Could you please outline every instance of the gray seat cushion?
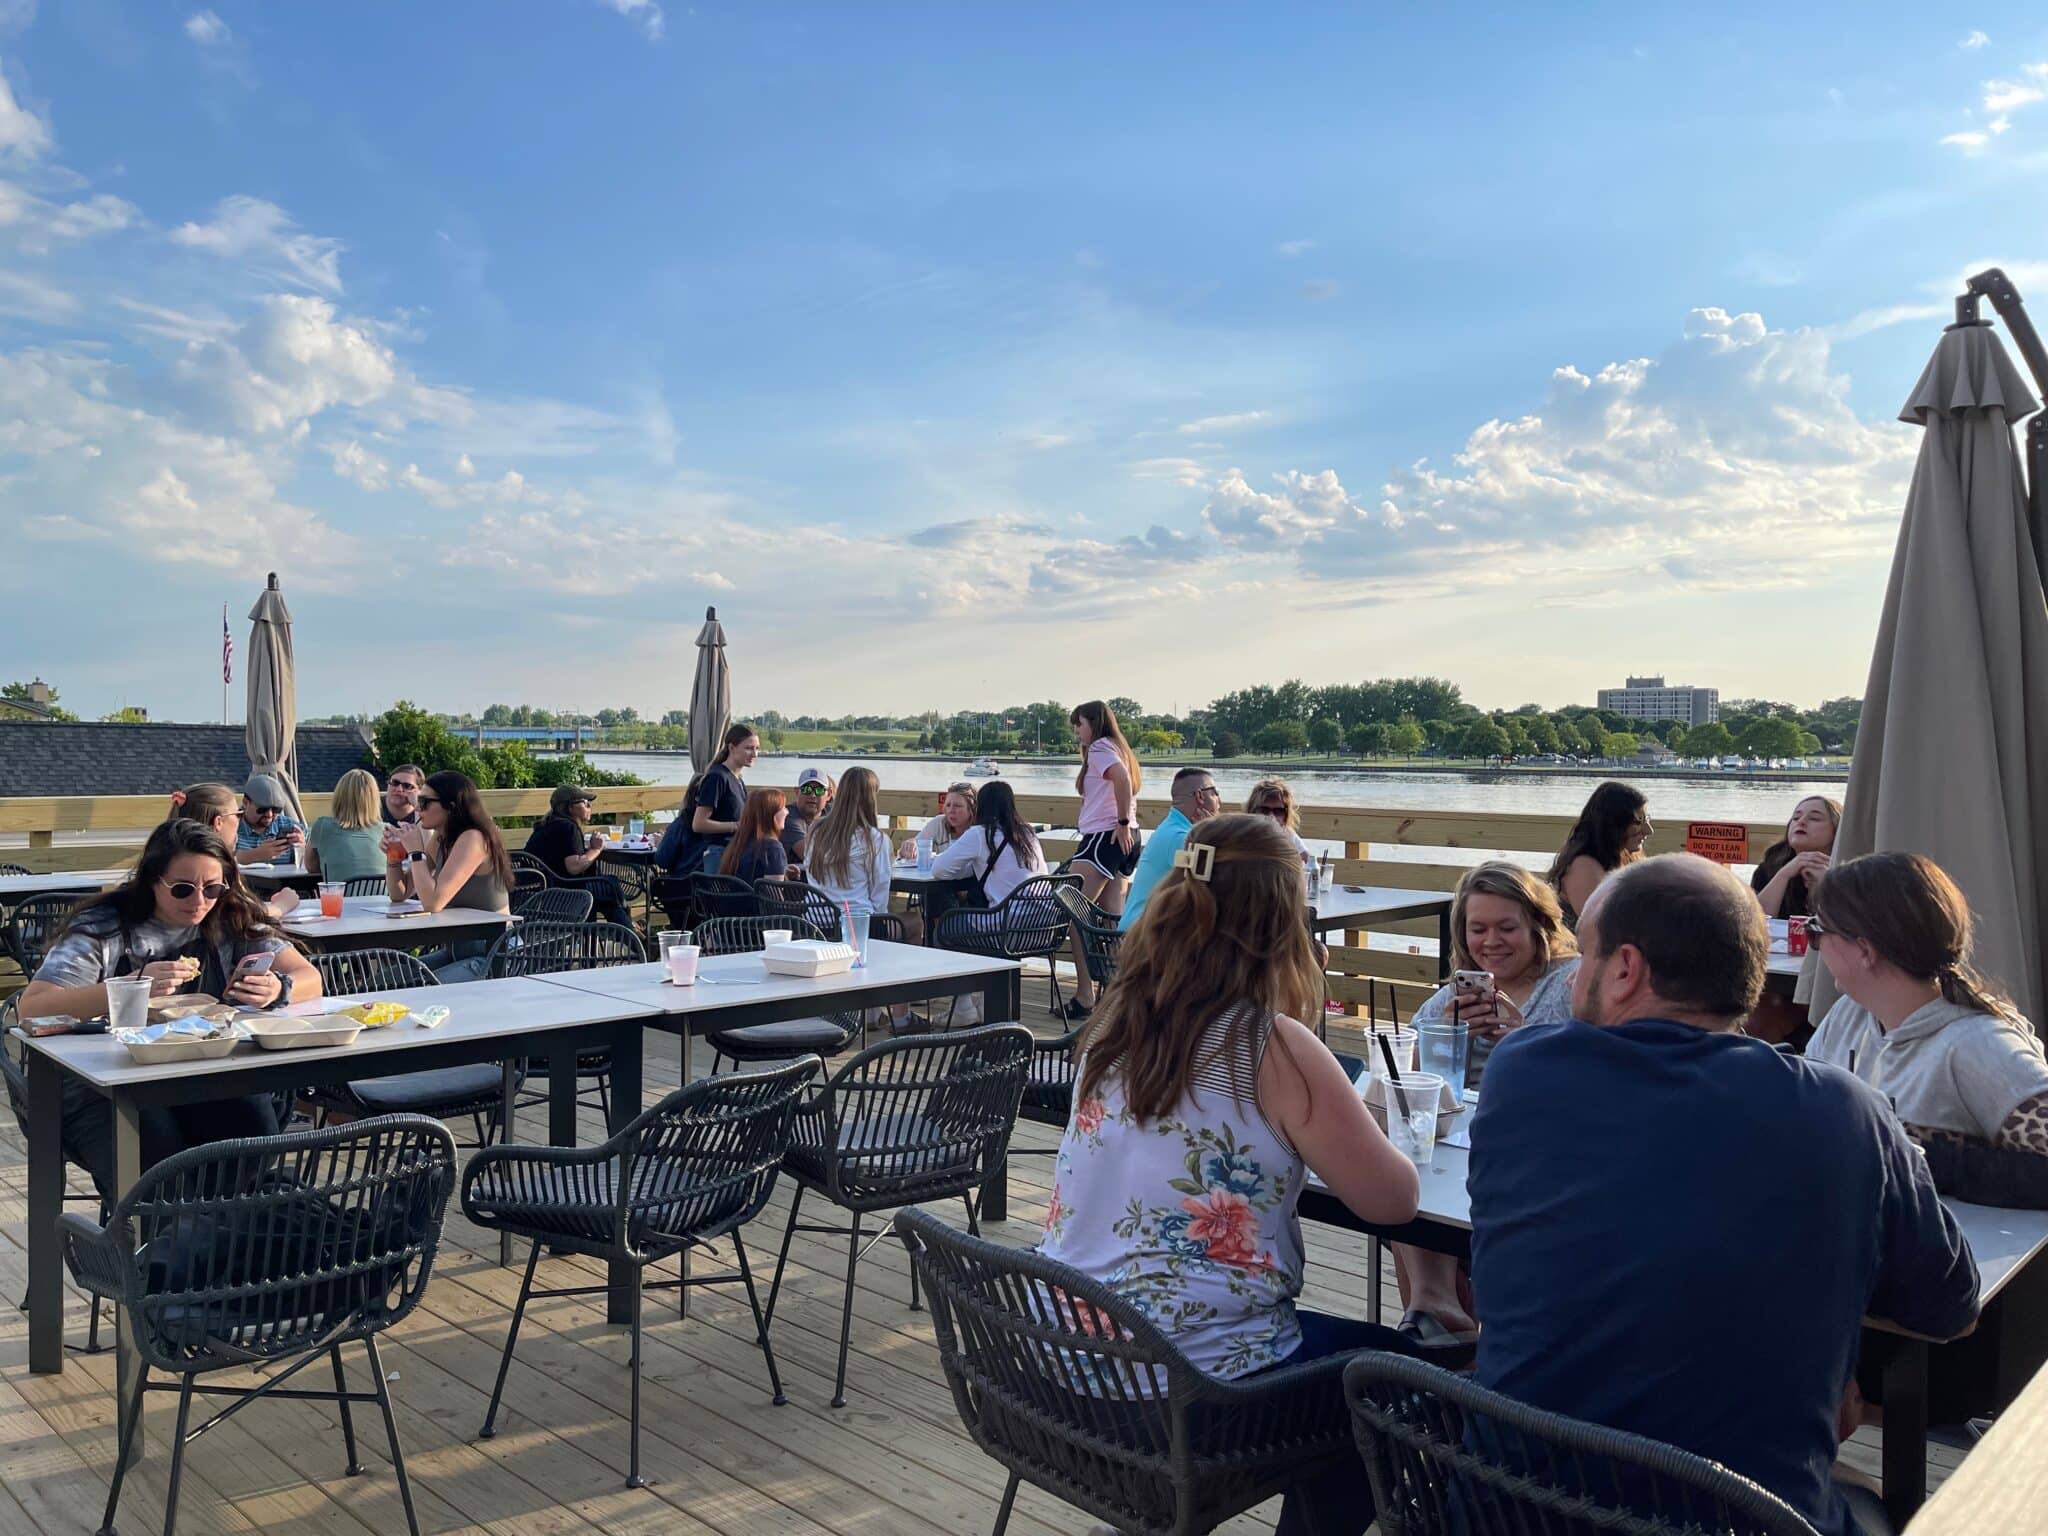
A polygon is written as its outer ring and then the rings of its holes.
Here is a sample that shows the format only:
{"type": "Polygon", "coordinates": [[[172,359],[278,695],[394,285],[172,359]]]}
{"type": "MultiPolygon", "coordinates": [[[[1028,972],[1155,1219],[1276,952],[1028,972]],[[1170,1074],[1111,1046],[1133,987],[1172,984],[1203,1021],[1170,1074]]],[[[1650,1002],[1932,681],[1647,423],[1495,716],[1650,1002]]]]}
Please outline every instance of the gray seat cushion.
{"type": "Polygon", "coordinates": [[[749,1026],[713,1033],[707,1037],[716,1050],[737,1060],[776,1058],[814,1052],[823,1055],[834,1054],[846,1044],[851,1032],[833,1021],[821,1018],[809,1018],[749,1026]]]}
{"type": "Polygon", "coordinates": [[[502,1095],[503,1075],[496,1064],[481,1063],[355,1081],[349,1084],[350,1092],[369,1110],[376,1113],[418,1112],[432,1115],[467,1112],[472,1106],[485,1107],[496,1104],[502,1095]]]}

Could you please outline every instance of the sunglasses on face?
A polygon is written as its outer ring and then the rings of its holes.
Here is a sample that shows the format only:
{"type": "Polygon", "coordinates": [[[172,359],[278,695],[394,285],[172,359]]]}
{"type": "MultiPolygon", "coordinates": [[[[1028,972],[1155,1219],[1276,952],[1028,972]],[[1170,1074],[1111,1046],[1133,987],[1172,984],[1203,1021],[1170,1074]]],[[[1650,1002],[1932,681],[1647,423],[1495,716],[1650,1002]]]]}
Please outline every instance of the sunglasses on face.
{"type": "Polygon", "coordinates": [[[1805,931],[1810,942],[1830,935],[1848,940],[1852,937],[1843,931],[1825,924],[1821,918],[1815,915],[1809,915],[1806,920],[1805,931]]]}
{"type": "Polygon", "coordinates": [[[1282,819],[1288,817],[1288,809],[1286,805],[1277,803],[1267,803],[1257,807],[1256,813],[1282,819]]]}
{"type": "Polygon", "coordinates": [[[245,808],[249,814],[258,818],[267,819],[275,817],[278,813],[276,808],[252,805],[245,808]]]}
{"type": "Polygon", "coordinates": [[[828,792],[824,785],[816,784],[807,784],[799,788],[799,794],[810,796],[823,796],[828,792]]]}
{"type": "Polygon", "coordinates": [[[418,804],[423,807],[433,805],[439,805],[444,803],[440,797],[422,792],[418,797],[418,804]]]}
{"type": "Polygon", "coordinates": [[[217,901],[230,889],[225,883],[217,881],[202,884],[191,881],[168,882],[159,880],[159,884],[173,899],[181,901],[189,900],[196,894],[201,894],[209,902],[217,901]]]}

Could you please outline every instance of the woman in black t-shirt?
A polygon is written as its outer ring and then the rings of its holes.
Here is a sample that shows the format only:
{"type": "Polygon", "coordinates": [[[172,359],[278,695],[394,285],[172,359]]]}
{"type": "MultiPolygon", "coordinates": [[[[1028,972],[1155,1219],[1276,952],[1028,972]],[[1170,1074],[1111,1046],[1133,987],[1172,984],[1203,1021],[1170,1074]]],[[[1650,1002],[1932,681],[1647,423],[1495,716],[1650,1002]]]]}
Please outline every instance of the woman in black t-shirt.
{"type": "Polygon", "coordinates": [[[690,842],[677,873],[716,873],[732,837],[738,830],[748,791],[739,773],[752,764],[760,747],[756,731],[746,724],[734,724],[727,732],[719,752],[710,768],[695,782],[685,800],[682,815],[688,819],[690,842]]]}

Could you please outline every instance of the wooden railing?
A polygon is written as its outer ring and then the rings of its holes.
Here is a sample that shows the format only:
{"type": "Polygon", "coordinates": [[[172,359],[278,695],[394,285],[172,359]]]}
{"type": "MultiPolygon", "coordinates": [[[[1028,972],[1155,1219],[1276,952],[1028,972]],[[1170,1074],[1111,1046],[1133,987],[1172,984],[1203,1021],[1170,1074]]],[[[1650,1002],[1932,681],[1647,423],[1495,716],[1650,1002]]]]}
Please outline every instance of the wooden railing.
{"type": "MultiPolygon", "coordinates": [[[[1506,855],[1525,863],[1547,858],[1570,831],[1571,817],[1487,812],[1423,811],[1308,805],[1300,810],[1300,832],[1306,839],[1342,846],[1333,871],[1338,883],[1449,892],[1469,865],[1488,855],[1506,855]],[[1415,857],[1413,850],[1440,849],[1444,858],[1415,857]]],[[[164,816],[168,801],[162,796],[0,798],[0,833],[28,834],[29,849],[0,850],[0,860],[19,862],[39,871],[107,867],[131,860],[148,828],[164,816]],[[55,834],[105,832],[105,840],[56,842],[55,834]]],[[[1331,949],[1332,995],[1353,1006],[1367,1004],[1372,977],[1415,988],[1438,975],[1434,921],[1386,924],[1377,944],[1364,932],[1348,933],[1331,949]]],[[[670,812],[681,802],[680,785],[596,789],[594,810],[602,817],[622,818],[670,812]]],[[[893,830],[918,826],[938,808],[936,791],[883,790],[879,808],[893,830]]],[[[1075,795],[1019,794],[1019,812],[1032,823],[1071,829],[1079,807],[1075,795]]],[[[548,789],[484,791],[492,815],[503,819],[541,817],[548,810],[548,789]]],[[[1684,846],[1685,820],[1666,816],[1650,839],[1649,852],[1666,852],[1684,846]]],[[[1757,856],[1783,832],[1777,823],[1746,824],[1752,858],[1757,856]]],[[[1045,839],[1047,862],[1056,863],[1073,849],[1073,836],[1055,833],[1045,839]]],[[[1156,826],[1169,807],[1148,799],[1137,808],[1144,827],[1156,826]]],[[[327,796],[309,794],[302,799],[309,817],[326,813],[327,796]]]]}

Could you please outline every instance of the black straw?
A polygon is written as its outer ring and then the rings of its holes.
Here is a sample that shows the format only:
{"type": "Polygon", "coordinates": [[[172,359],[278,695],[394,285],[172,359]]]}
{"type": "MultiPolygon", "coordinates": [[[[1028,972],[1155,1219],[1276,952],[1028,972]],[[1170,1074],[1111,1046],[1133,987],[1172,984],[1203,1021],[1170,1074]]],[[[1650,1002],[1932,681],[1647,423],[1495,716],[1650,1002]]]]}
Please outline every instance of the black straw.
{"type": "Polygon", "coordinates": [[[1405,1093],[1400,1084],[1400,1074],[1395,1064],[1391,1046],[1385,1033],[1380,1033],[1376,1035],[1389,1076],[1389,1084],[1398,1102],[1403,1119],[1410,1117],[1412,1113],[1405,1093]]]}

